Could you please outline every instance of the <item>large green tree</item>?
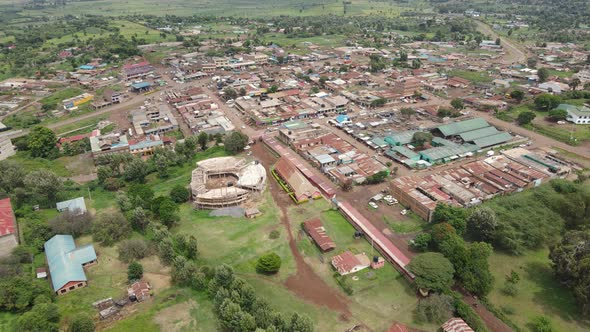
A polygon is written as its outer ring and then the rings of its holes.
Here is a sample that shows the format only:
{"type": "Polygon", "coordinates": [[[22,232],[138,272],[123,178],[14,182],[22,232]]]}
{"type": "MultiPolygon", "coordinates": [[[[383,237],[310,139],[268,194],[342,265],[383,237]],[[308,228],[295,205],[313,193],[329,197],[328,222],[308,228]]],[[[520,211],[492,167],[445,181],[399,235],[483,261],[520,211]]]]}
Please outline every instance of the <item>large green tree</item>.
{"type": "Polygon", "coordinates": [[[114,211],[101,211],[95,220],[92,230],[94,240],[103,244],[109,246],[129,235],[132,230],[129,221],[118,211],[114,211]]]}
{"type": "Polygon", "coordinates": [[[248,136],[238,131],[235,131],[228,135],[225,140],[224,143],[225,150],[232,154],[241,153],[247,145],[249,139],[248,136]]]}
{"type": "Polygon", "coordinates": [[[256,264],[256,270],[260,273],[274,273],[278,272],[281,266],[281,258],[275,253],[269,253],[264,255],[259,258],[256,264]]]}
{"type": "Polygon", "coordinates": [[[415,283],[416,287],[429,291],[443,292],[449,290],[453,283],[454,268],[451,262],[440,253],[429,252],[418,255],[414,257],[408,266],[409,270],[416,276],[415,283]]]}
{"type": "Polygon", "coordinates": [[[68,332],[94,332],[95,328],[94,322],[91,317],[85,314],[77,314],[70,319],[68,332]]]}
{"type": "Polygon", "coordinates": [[[561,102],[561,98],[558,96],[550,94],[541,94],[536,97],[534,101],[535,108],[540,111],[549,111],[557,107],[561,102]]]}
{"type": "Polygon", "coordinates": [[[467,220],[467,228],[469,233],[476,239],[490,243],[493,241],[496,234],[496,230],[498,226],[497,218],[493,210],[487,207],[479,207],[473,211],[467,220]]]}
{"type": "Polygon", "coordinates": [[[53,152],[56,150],[57,137],[51,130],[45,127],[41,126],[34,126],[30,131],[28,137],[27,144],[33,157],[38,157],[45,158],[49,156],[53,152]]]}

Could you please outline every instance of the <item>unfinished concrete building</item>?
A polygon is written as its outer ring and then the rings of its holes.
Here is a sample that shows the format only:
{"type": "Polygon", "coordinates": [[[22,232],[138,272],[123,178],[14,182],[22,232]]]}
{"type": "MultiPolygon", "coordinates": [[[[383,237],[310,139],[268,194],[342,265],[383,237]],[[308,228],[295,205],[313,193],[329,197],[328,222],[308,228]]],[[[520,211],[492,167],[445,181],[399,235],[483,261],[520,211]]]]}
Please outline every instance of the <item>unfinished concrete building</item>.
{"type": "Polygon", "coordinates": [[[245,158],[227,157],[221,157],[205,160],[197,163],[197,167],[192,173],[192,177],[190,185],[191,193],[195,208],[200,209],[214,209],[239,205],[246,202],[258,193],[262,192],[266,184],[266,171],[262,165],[257,161],[248,162],[245,158]]]}

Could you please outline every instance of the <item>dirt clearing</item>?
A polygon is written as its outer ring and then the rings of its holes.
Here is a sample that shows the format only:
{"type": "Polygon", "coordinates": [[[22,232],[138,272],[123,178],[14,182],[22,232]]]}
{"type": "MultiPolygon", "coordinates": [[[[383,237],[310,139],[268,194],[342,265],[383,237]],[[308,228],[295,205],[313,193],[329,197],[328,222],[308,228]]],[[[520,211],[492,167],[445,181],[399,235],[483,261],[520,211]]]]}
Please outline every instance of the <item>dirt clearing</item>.
{"type": "Polygon", "coordinates": [[[193,323],[193,319],[190,314],[192,309],[198,304],[193,300],[188,300],[188,301],[174,305],[165,309],[160,311],[154,318],[154,322],[159,325],[162,331],[173,332],[177,332],[188,326],[193,323]]]}

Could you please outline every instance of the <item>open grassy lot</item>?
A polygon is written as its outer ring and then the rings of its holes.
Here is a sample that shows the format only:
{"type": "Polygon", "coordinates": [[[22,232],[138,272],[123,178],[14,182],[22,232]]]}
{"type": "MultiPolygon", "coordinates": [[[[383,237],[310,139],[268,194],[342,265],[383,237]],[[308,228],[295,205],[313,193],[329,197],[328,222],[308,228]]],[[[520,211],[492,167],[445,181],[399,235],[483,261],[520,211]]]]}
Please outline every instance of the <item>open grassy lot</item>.
{"type": "Polygon", "coordinates": [[[98,115],[98,116],[82,120],[72,124],[62,126],[54,130],[55,134],[59,136],[60,135],[65,135],[69,136],[89,133],[93,131],[96,127],[99,122],[107,119],[109,115],[98,115]]]}
{"type": "Polygon", "coordinates": [[[19,151],[13,156],[7,159],[16,162],[24,169],[27,171],[31,171],[39,169],[48,169],[52,171],[58,175],[65,177],[73,175],[71,171],[67,169],[65,160],[60,158],[53,160],[49,160],[41,158],[34,158],[30,157],[29,152],[25,151],[19,151]]]}
{"type": "Polygon", "coordinates": [[[469,80],[470,81],[474,83],[488,83],[492,81],[492,78],[485,72],[479,72],[463,70],[452,70],[447,74],[451,77],[454,76],[469,80]]]}
{"type": "Polygon", "coordinates": [[[496,280],[495,287],[488,297],[491,303],[500,310],[514,312],[506,316],[520,327],[524,329],[529,321],[535,316],[542,315],[550,317],[557,331],[588,331],[590,327],[590,321],[584,321],[577,305],[570,291],[563,286],[554,278],[547,249],[529,252],[521,256],[512,256],[497,252],[490,257],[490,269],[496,280]],[[512,270],[518,273],[521,279],[517,285],[518,293],[515,297],[505,295],[501,290],[506,275],[510,275],[512,270]]]}
{"type": "Polygon", "coordinates": [[[290,47],[294,45],[298,48],[305,47],[308,45],[314,45],[329,48],[341,46],[345,44],[347,37],[343,35],[337,35],[317,36],[306,38],[289,38],[285,35],[280,33],[269,33],[264,36],[264,40],[267,42],[272,42],[283,47],[290,47]]]}

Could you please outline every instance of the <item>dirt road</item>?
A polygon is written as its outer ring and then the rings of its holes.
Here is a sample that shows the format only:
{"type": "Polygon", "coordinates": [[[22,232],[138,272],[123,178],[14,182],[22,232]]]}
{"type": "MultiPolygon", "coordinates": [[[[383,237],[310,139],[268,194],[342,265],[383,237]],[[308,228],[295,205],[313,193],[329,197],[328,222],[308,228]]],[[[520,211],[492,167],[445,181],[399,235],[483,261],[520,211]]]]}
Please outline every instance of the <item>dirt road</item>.
{"type": "MultiPolygon", "coordinates": [[[[288,235],[290,249],[295,259],[297,272],[289,277],[285,282],[286,287],[300,297],[319,306],[325,306],[330,309],[340,312],[347,318],[351,315],[348,305],[349,301],[336,290],[331,287],[319,276],[314,271],[304,260],[297,248],[296,242],[291,231],[290,221],[287,212],[287,207],[294,203],[288,196],[278,185],[272,178],[269,182],[269,187],[273,198],[280,211],[281,222],[285,228],[288,235]]],[[[260,159],[263,165],[267,168],[267,172],[270,172],[270,166],[276,162],[276,158],[267,150],[262,143],[253,145],[252,150],[255,156],[260,159]]]]}
{"type": "Polygon", "coordinates": [[[512,40],[507,38],[503,36],[499,36],[496,32],[492,30],[490,26],[480,21],[475,21],[477,25],[478,30],[485,35],[491,36],[493,40],[500,38],[502,47],[504,48],[505,54],[499,58],[501,63],[506,64],[525,63],[527,58],[526,52],[522,50],[522,47],[512,40]]]}

